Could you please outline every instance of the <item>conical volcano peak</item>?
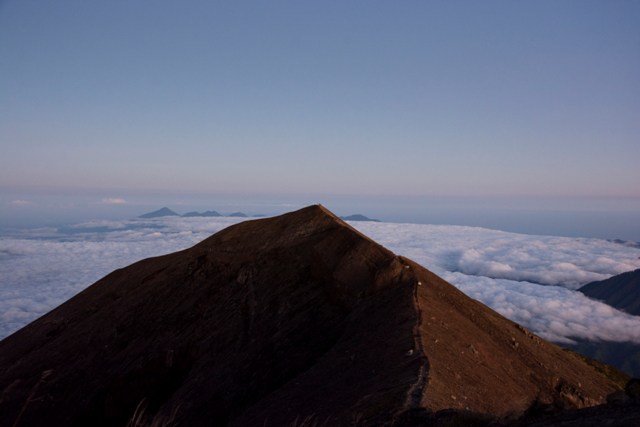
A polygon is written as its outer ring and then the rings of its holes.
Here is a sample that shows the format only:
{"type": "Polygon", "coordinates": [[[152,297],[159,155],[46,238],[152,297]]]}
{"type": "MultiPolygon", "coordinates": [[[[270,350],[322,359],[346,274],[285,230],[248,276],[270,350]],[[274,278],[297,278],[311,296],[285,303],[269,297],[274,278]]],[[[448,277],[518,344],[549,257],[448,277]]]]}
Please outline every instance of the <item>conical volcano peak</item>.
{"type": "Polygon", "coordinates": [[[322,214],[327,215],[336,219],[341,219],[322,204],[315,204],[306,207],[301,210],[308,210],[313,212],[317,212],[318,216],[322,214]]]}
{"type": "Polygon", "coordinates": [[[257,251],[268,251],[276,248],[293,247],[298,245],[313,246],[317,243],[324,242],[317,247],[318,250],[327,245],[329,250],[338,250],[337,254],[343,255],[344,250],[363,251],[363,254],[372,251],[381,253],[386,257],[394,256],[391,252],[362,234],[323,206],[318,204],[305,207],[296,211],[273,217],[243,222],[229,227],[223,230],[200,243],[197,247],[215,250],[222,249],[226,252],[231,252],[248,254],[257,251]]]}
{"type": "Polygon", "coordinates": [[[290,214],[294,214],[305,211],[314,212],[318,214],[322,214],[338,218],[336,215],[323,205],[321,203],[317,203],[315,204],[309,205],[298,210],[291,212],[290,213],[290,214]]]}
{"type": "MultiPolygon", "coordinates": [[[[314,205],[275,217],[242,222],[224,229],[195,246],[190,253],[191,259],[198,259],[198,265],[205,265],[207,260],[226,259],[230,264],[242,264],[244,272],[248,269],[265,271],[269,269],[263,265],[277,265],[278,270],[294,270],[302,267],[306,274],[321,275],[327,291],[337,303],[350,307],[362,296],[370,294],[379,284],[377,278],[380,269],[394,265],[397,270],[400,264],[393,253],[359,232],[321,205],[314,205]]],[[[268,274],[287,275],[274,271],[268,274]]],[[[308,286],[307,282],[300,285],[308,286]]]]}
{"type": "Polygon", "coordinates": [[[278,216],[241,222],[218,232],[190,249],[144,260],[112,273],[0,343],[0,425],[110,426],[114,425],[239,426],[346,425],[378,426],[403,425],[402,417],[418,414],[427,418],[439,411],[472,411],[498,417],[521,413],[541,405],[580,407],[598,404],[619,387],[585,362],[540,339],[467,296],[418,264],[396,255],[360,233],[320,204],[278,216]]]}

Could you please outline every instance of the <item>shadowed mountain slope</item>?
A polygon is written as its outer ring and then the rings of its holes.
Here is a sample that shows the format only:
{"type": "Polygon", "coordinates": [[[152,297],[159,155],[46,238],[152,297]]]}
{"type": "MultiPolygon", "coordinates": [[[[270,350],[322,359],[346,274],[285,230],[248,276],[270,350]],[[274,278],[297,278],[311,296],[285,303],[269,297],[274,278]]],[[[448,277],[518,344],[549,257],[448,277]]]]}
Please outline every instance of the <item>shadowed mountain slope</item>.
{"type": "Polygon", "coordinates": [[[612,306],[625,311],[631,314],[640,316],[640,269],[627,272],[612,277],[608,279],[589,283],[580,288],[579,291],[592,298],[600,300],[612,306]]]}
{"type": "Polygon", "coordinates": [[[473,411],[502,417],[517,416],[536,404],[575,409],[600,403],[620,387],[581,359],[541,339],[465,295],[424,268],[381,247],[319,205],[277,217],[248,221],[227,228],[189,249],[160,257],[147,259],[111,273],[59,307],[0,342],[0,425],[65,425],[123,426],[136,415],[144,422],[172,420],[178,426],[290,426],[311,419],[327,425],[401,425],[404,415],[418,410],[426,414],[449,409],[473,411]]]}
{"type": "MultiPolygon", "coordinates": [[[[591,298],[600,300],[609,305],[633,315],[640,316],[640,269],[616,275],[605,280],[588,283],[578,290],[591,298]]],[[[640,377],[640,344],[629,342],[585,341],[579,341],[575,344],[566,346],[581,353],[612,365],[636,377],[640,377]]]]}

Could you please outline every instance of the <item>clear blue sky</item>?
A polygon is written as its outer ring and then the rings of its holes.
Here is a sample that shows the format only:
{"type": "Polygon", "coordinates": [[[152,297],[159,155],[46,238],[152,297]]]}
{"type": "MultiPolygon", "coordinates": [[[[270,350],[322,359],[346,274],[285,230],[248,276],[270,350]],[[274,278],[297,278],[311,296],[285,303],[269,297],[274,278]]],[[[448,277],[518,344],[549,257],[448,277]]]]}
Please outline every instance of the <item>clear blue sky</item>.
{"type": "Polygon", "coordinates": [[[28,201],[29,193],[90,192],[110,198],[131,199],[131,195],[155,192],[465,196],[599,196],[640,198],[640,1],[171,1],[60,1],[0,0],[0,190],[28,201]]]}

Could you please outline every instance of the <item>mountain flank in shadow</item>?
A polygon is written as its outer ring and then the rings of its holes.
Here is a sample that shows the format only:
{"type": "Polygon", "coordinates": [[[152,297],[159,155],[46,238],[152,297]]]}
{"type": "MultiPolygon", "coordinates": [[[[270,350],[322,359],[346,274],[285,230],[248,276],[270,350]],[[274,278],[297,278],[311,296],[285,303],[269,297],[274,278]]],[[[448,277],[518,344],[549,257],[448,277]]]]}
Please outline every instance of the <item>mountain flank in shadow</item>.
{"type": "Polygon", "coordinates": [[[626,272],[601,281],[597,281],[589,283],[581,287],[579,291],[594,299],[600,300],[614,307],[640,317],[640,269],[637,270],[626,272]]]}
{"type": "Polygon", "coordinates": [[[0,425],[123,426],[134,420],[140,425],[169,423],[179,426],[298,426],[302,425],[367,426],[430,425],[465,419],[511,422],[532,412],[578,409],[606,403],[607,396],[620,392],[626,379],[612,376],[583,358],[543,340],[466,295],[425,268],[376,244],[320,205],[316,205],[276,217],[247,221],[228,227],[191,248],[163,256],[146,259],[109,274],[62,305],[0,342],[0,425]]]}

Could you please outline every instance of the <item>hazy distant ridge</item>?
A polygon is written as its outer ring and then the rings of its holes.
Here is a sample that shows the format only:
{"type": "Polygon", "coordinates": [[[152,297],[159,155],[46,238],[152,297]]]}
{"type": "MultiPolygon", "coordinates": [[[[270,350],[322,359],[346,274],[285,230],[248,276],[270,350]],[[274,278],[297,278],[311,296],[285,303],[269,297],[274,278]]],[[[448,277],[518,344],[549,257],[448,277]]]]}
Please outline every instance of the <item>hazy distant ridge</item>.
{"type": "Polygon", "coordinates": [[[352,214],[354,215],[343,216],[339,217],[343,220],[348,221],[364,221],[381,222],[380,220],[376,219],[372,219],[364,215],[360,214],[352,214]]]}
{"type": "Polygon", "coordinates": [[[181,216],[167,207],[164,207],[158,210],[140,215],[139,218],[143,218],[147,219],[150,218],[154,218],[170,216],[181,216]]]}
{"type": "Polygon", "coordinates": [[[203,212],[193,211],[188,212],[184,214],[180,214],[174,211],[167,207],[163,207],[163,208],[150,212],[141,215],[137,218],[146,218],[144,219],[156,218],[172,216],[189,217],[220,217],[224,216],[235,217],[247,217],[249,216],[241,212],[236,212],[229,214],[225,215],[218,212],[214,210],[208,210],[203,212]]]}
{"type": "MultiPolygon", "coordinates": [[[[240,211],[227,214],[222,214],[214,210],[210,210],[202,212],[195,211],[191,211],[181,215],[167,207],[164,207],[160,209],[140,215],[139,218],[144,218],[146,219],[172,216],[191,217],[221,217],[225,216],[229,217],[246,218],[250,217],[245,213],[240,211]]],[[[380,220],[370,218],[361,214],[353,214],[346,216],[341,216],[340,218],[346,221],[367,221],[380,222],[380,220]]],[[[265,215],[253,215],[253,217],[261,217],[265,215]]]]}

